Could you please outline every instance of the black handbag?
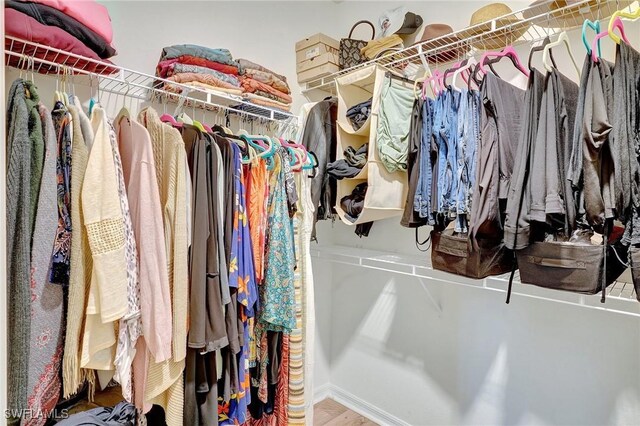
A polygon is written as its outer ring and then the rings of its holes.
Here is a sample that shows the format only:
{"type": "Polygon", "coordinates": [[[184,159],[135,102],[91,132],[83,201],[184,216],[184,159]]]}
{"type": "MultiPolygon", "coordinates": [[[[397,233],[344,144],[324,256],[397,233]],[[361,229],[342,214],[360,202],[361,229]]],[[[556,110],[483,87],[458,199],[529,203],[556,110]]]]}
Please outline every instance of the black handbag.
{"type": "Polygon", "coordinates": [[[370,21],[362,20],[354,24],[350,31],[348,38],[344,38],[340,40],[339,51],[339,66],[340,70],[352,67],[364,62],[367,60],[361,53],[361,49],[365,47],[369,41],[353,39],[351,37],[354,30],[357,26],[364,23],[372,27],[372,35],[371,40],[375,39],[375,27],[370,21]]]}

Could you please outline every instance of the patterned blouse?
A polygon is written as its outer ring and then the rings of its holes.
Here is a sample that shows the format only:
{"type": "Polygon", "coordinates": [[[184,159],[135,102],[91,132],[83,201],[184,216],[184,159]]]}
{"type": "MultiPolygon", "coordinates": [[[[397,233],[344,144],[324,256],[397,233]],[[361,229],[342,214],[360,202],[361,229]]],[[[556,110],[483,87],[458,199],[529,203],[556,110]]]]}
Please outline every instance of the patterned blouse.
{"type": "Polygon", "coordinates": [[[71,155],[72,143],[70,129],[71,116],[63,103],[58,101],[55,105],[52,114],[58,145],[56,168],[57,177],[58,223],[54,243],[50,279],[50,283],[69,285],[70,269],[71,233],[72,233],[71,214],[71,169],[72,159],[71,155]]]}

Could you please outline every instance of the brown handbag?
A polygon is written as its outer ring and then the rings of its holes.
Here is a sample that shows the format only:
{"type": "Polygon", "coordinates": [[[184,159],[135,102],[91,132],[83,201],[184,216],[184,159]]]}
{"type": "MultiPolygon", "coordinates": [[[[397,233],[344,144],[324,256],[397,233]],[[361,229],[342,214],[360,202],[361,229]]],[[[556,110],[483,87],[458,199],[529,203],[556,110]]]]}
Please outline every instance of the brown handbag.
{"type": "Polygon", "coordinates": [[[361,49],[367,45],[368,41],[362,40],[352,39],[352,33],[357,26],[364,23],[372,27],[372,35],[371,40],[375,39],[375,27],[370,21],[362,20],[354,24],[350,31],[348,38],[344,38],[340,40],[339,51],[339,66],[340,70],[352,67],[364,62],[367,60],[361,53],[361,49]]]}
{"type": "Polygon", "coordinates": [[[640,302],[640,247],[631,246],[629,249],[629,260],[632,278],[633,283],[635,291],[636,299],[640,302]]]}
{"type": "Polygon", "coordinates": [[[619,241],[610,245],[606,245],[606,255],[603,245],[593,245],[582,243],[550,242],[536,242],[517,252],[517,259],[521,282],[554,289],[586,294],[595,294],[603,290],[603,281],[607,287],[614,282],[626,269],[627,255],[627,248],[619,241]]]}
{"type": "Polygon", "coordinates": [[[432,245],[431,256],[432,268],[471,278],[480,279],[493,275],[500,275],[510,271],[513,263],[513,255],[504,245],[501,240],[479,239],[477,249],[473,248],[466,234],[455,234],[452,229],[446,229],[442,231],[431,230],[431,237],[432,245]]]}

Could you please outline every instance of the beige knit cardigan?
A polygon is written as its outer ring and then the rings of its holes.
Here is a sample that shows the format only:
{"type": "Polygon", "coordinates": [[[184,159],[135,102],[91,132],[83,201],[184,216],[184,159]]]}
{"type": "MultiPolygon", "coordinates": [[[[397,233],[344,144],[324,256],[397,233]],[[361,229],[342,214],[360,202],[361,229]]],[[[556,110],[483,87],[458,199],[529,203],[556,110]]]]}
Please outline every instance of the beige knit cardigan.
{"type": "Polygon", "coordinates": [[[187,188],[186,153],[181,135],[178,131],[160,120],[155,110],[148,108],[140,112],[138,119],[147,129],[151,138],[163,216],[169,282],[172,295],[172,311],[173,315],[172,356],[168,361],[158,363],[150,362],[148,370],[145,392],[145,403],[161,405],[165,410],[167,426],[182,425],[183,418],[184,393],[182,376],[185,364],[187,340],[188,284],[188,243],[187,220],[187,188]]]}
{"type": "Polygon", "coordinates": [[[88,161],[89,151],[85,141],[93,142],[93,132],[88,118],[77,103],[76,106],[70,105],[69,110],[72,116],[73,136],[72,153],[73,163],[71,179],[71,186],[73,190],[71,194],[71,218],[74,228],[70,256],[71,260],[64,355],[63,360],[63,394],[65,398],[75,394],[87,377],[90,383],[94,384],[94,377],[93,370],[81,370],[79,360],[81,335],[92,268],[92,259],[81,206],[81,190],[88,161]]]}

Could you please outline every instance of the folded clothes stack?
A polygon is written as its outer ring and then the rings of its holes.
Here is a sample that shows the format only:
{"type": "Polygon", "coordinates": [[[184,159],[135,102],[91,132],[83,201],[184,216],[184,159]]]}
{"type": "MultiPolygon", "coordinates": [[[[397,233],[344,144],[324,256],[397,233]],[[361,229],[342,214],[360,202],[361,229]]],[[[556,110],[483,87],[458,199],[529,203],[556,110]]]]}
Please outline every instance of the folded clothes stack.
{"type": "Polygon", "coordinates": [[[289,112],[292,100],[286,78],[260,65],[245,59],[234,60],[229,50],[220,48],[210,48],[188,44],[165,47],[156,68],[156,75],[172,83],[162,82],[157,85],[165,90],[181,94],[184,85],[192,87],[241,96],[237,100],[243,100],[250,103],[289,112]]]}
{"type": "MultiPolygon", "coordinates": [[[[218,48],[214,49],[190,44],[170,46],[163,48],[159,62],[156,68],[156,75],[172,82],[203,89],[239,95],[243,92],[238,77],[241,69],[239,63],[234,61],[229,50],[218,48]]],[[[162,83],[163,89],[177,93],[183,92],[181,86],[169,83],[162,83]]]]}
{"type": "MultiPolygon", "coordinates": [[[[5,35],[14,37],[58,49],[94,60],[104,60],[115,55],[116,51],[112,45],[113,35],[110,17],[105,7],[93,1],[33,0],[27,1],[6,0],[4,13],[5,17],[5,35]]],[[[60,55],[54,52],[36,51],[34,55],[41,59],[61,61],[60,55]]],[[[91,70],[99,67],[99,65],[80,60],[70,59],[75,66],[91,70]]]]}
{"type": "Polygon", "coordinates": [[[240,78],[241,84],[245,94],[245,100],[252,103],[282,110],[289,111],[292,101],[290,89],[287,83],[286,77],[276,73],[269,69],[246,59],[239,59],[238,61],[242,70],[240,78]]]}

